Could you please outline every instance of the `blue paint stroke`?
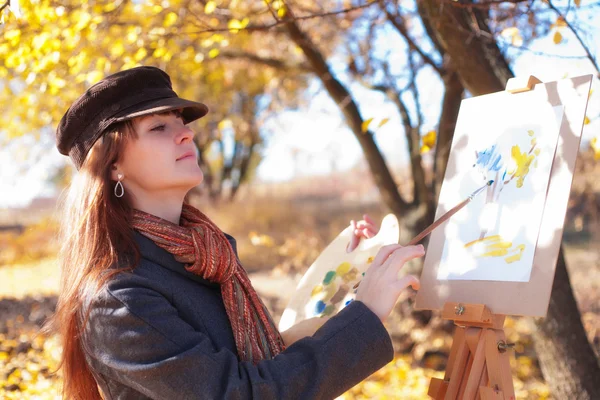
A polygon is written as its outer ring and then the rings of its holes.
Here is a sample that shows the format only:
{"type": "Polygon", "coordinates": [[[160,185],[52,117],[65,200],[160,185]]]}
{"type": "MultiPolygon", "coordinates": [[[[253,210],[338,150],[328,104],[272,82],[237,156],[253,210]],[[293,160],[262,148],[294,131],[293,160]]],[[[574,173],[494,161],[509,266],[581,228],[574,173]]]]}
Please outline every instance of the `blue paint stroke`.
{"type": "Polygon", "coordinates": [[[500,171],[504,167],[502,157],[500,153],[496,151],[496,145],[494,144],[493,146],[480,152],[476,152],[477,156],[476,165],[484,170],[491,171],[500,171]]]}

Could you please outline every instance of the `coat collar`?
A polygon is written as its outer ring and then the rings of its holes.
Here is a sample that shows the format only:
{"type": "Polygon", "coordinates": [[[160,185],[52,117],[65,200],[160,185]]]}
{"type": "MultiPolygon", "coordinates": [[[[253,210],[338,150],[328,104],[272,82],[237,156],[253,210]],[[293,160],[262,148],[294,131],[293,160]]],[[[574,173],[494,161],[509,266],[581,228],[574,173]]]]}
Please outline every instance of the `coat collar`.
{"type": "MultiPolygon", "coordinates": [[[[134,230],[134,238],[139,247],[141,257],[156,264],[171,270],[199,283],[212,287],[220,287],[219,283],[211,282],[193,273],[186,270],[183,263],[178,262],[173,255],[155,244],[152,240],[142,235],[138,231],[134,230]]],[[[227,239],[230,243],[237,258],[237,247],[235,238],[234,238],[226,233],[224,233],[227,239]]]]}

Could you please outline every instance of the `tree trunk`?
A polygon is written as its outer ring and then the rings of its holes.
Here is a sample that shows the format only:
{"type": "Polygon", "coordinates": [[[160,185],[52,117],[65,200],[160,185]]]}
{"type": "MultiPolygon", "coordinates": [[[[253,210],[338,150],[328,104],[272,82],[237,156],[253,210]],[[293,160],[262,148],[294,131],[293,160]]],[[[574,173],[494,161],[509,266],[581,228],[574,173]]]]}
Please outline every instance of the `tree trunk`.
{"type": "Polygon", "coordinates": [[[419,5],[419,13],[426,13],[426,17],[435,35],[435,42],[439,43],[450,57],[453,69],[457,71],[464,87],[474,95],[485,94],[504,89],[507,80],[514,76],[488,28],[482,10],[453,7],[450,1],[428,0],[420,0],[419,5]]]}
{"type": "MultiPolygon", "coordinates": [[[[583,328],[580,313],[573,295],[561,246],[547,317],[536,321],[537,328],[533,335],[535,346],[544,376],[556,399],[600,399],[600,366],[583,328]]],[[[439,2],[439,0],[420,0],[419,11],[428,22],[437,42],[443,47],[445,53],[451,58],[450,62],[458,74],[463,84],[474,96],[504,90],[506,82],[513,75],[506,61],[499,50],[485,23],[485,16],[481,10],[453,7],[450,2],[439,2]]]]}
{"type": "Polygon", "coordinates": [[[448,69],[442,78],[444,83],[444,96],[442,102],[442,110],[438,127],[438,133],[434,163],[434,171],[433,188],[436,200],[438,198],[444,177],[449,155],[461,101],[464,92],[464,88],[460,81],[457,73],[448,69]]]}
{"type": "Polygon", "coordinates": [[[586,338],[586,336],[574,297],[562,249],[560,250],[547,317],[536,320],[537,330],[535,337],[534,346],[540,362],[540,366],[555,399],[600,399],[600,377],[598,361],[586,338]]]}
{"type": "Polygon", "coordinates": [[[399,217],[406,211],[408,205],[399,193],[397,187],[381,153],[373,139],[372,131],[362,132],[363,120],[356,104],[346,87],[334,77],[320,51],[307,35],[301,30],[293,19],[291,9],[286,16],[287,21],[286,25],[289,36],[302,50],[313,70],[320,79],[326,90],[339,107],[346,121],[359,143],[363,151],[376,185],[379,189],[384,203],[393,213],[399,217]]]}

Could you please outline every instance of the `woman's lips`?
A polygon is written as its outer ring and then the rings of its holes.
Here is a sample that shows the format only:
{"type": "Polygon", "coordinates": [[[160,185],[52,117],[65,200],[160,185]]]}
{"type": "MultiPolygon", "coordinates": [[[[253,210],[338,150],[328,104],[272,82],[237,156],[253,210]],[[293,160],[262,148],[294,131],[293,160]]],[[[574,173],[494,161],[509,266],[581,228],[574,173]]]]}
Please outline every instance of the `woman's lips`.
{"type": "Polygon", "coordinates": [[[196,158],[196,156],[194,152],[189,152],[185,153],[180,157],[175,161],[178,161],[191,158],[196,158]]]}

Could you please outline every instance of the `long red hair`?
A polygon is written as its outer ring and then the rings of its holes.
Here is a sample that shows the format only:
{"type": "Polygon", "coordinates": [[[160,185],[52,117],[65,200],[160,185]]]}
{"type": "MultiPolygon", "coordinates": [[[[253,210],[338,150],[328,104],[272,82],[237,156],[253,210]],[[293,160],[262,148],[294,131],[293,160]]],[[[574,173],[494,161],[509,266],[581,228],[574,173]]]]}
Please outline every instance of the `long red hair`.
{"type": "Polygon", "coordinates": [[[59,255],[59,262],[61,274],[57,306],[55,312],[45,323],[40,332],[47,335],[58,334],[62,349],[62,353],[57,370],[63,369],[63,399],[93,400],[102,398],[99,389],[86,361],[81,336],[89,314],[83,315],[83,306],[88,299],[94,296],[111,277],[120,272],[133,269],[139,262],[139,254],[129,223],[132,210],[126,194],[120,199],[113,194],[115,182],[111,180],[112,165],[121,158],[126,141],[137,137],[130,120],[114,126],[96,141],[79,171],[73,179],[66,195],[61,201],[64,214],[61,223],[62,246],[59,255]]]}

